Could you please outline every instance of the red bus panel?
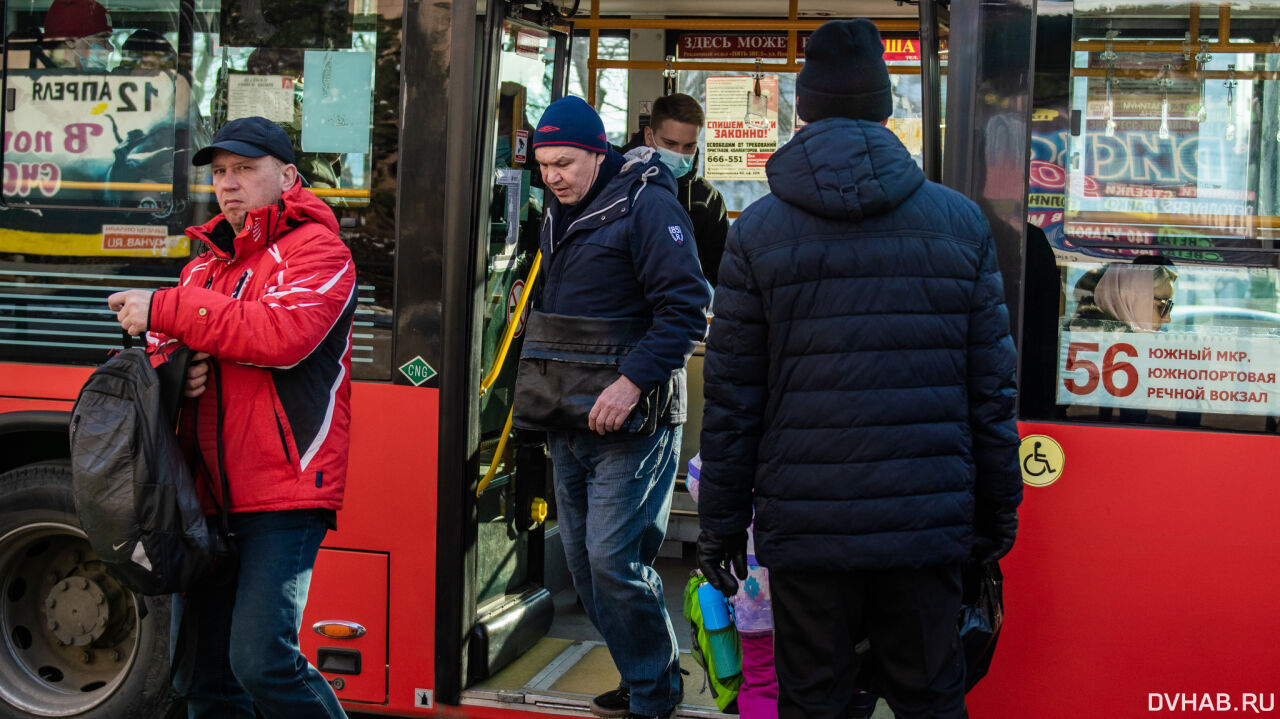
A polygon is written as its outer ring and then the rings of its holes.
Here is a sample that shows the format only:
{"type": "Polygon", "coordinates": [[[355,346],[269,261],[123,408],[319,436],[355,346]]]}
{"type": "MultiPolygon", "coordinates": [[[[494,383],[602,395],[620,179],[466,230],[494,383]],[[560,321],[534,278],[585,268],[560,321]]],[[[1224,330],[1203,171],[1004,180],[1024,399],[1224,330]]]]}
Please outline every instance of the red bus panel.
{"type": "Polygon", "coordinates": [[[1062,445],[1066,461],[1059,480],[1045,487],[1026,487],[1017,545],[1003,561],[1006,620],[990,673],[969,696],[971,716],[1066,719],[1098,713],[1119,717],[1195,713],[1210,704],[1244,712],[1274,704],[1280,655],[1274,646],[1280,627],[1276,605],[1280,590],[1280,549],[1274,517],[1280,512],[1280,488],[1266,459],[1280,453],[1280,438],[1207,432],[1024,423],[1021,434],[1045,434],[1062,445]]]}
{"type": "Polygon", "coordinates": [[[318,554],[299,639],[303,651],[315,666],[325,668],[317,653],[319,649],[360,652],[360,668],[358,674],[322,672],[330,682],[340,700],[381,703],[387,699],[387,667],[386,652],[388,641],[387,601],[388,585],[388,554],[346,551],[322,548],[318,554]],[[323,637],[311,629],[316,622],[332,620],[355,622],[365,629],[365,634],[359,638],[344,640],[323,637]]]}

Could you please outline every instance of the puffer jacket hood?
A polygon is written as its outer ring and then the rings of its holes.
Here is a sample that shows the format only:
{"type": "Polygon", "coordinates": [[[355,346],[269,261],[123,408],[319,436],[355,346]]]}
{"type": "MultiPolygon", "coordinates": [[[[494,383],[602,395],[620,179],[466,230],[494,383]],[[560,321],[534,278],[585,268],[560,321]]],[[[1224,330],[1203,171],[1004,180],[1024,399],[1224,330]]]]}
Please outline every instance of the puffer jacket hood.
{"type": "Polygon", "coordinates": [[[637,183],[644,183],[663,188],[674,196],[678,189],[678,182],[669,169],[661,161],[656,151],[646,146],[632,149],[623,155],[625,162],[619,173],[601,194],[602,197],[615,196],[624,189],[628,190],[637,183]]]}
{"type": "Polygon", "coordinates": [[[769,159],[766,168],[771,192],[781,200],[824,218],[855,221],[889,212],[900,205],[920,187],[926,178],[904,146],[891,131],[879,123],[845,118],[829,118],[806,126],[769,159]]]}
{"type": "MultiPolygon", "coordinates": [[[[712,183],[700,175],[698,170],[701,154],[700,150],[695,153],[693,167],[677,179],[677,199],[688,214],[692,223],[700,262],[705,277],[713,286],[717,284],[718,269],[724,250],[726,237],[730,226],[725,202],[722,195],[712,183]]],[[[626,154],[637,148],[645,147],[643,130],[635,132],[630,141],[618,151],[626,154]]]]}

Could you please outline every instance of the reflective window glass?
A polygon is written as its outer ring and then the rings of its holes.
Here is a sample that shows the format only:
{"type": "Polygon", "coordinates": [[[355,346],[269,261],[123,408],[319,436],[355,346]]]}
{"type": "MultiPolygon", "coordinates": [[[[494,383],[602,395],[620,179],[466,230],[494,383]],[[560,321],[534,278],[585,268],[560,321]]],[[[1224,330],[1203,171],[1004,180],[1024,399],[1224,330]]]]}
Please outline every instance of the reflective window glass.
{"type": "MultiPolygon", "coordinates": [[[[1274,242],[1280,219],[1280,163],[1280,56],[1273,41],[1280,29],[1280,8],[1241,3],[1207,6],[1176,2],[1138,2],[1119,7],[1094,0],[1075,1],[1069,45],[1058,43],[1067,58],[1057,79],[1037,80],[1037,107],[1033,116],[1031,222],[1043,232],[1032,232],[1027,256],[1054,259],[1029,262],[1026,285],[1028,323],[1024,339],[1024,415],[1271,432],[1280,413],[1280,279],[1274,242]]],[[[1066,30],[1060,12],[1054,22],[1066,30]]]]}
{"type": "Polygon", "coordinates": [[[121,337],[104,300],[110,292],[131,287],[158,288],[172,283],[183,263],[200,250],[183,235],[187,226],[203,223],[219,212],[208,168],[191,167],[191,152],[207,145],[220,126],[239,117],[260,114],[278,123],[292,139],[300,171],[314,192],[333,208],[359,271],[359,301],[353,350],[353,375],[373,379],[390,377],[390,363],[401,4],[371,0],[293,0],[268,6],[246,0],[167,0],[143,6],[108,0],[18,0],[6,4],[4,178],[0,203],[0,357],[30,361],[99,362],[121,337]]]}

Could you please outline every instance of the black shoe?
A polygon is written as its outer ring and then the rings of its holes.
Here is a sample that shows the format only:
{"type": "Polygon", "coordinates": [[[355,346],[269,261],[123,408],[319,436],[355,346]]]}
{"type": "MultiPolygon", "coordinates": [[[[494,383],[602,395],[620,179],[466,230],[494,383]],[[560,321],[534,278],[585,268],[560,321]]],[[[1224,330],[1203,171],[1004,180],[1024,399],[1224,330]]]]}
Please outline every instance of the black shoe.
{"type": "Polygon", "coordinates": [[[615,689],[598,695],[589,703],[589,709],[592,714],[601,717],[619,718],[631,716],[629,711],[630,699],[630,692],[628,687],[620,685],[615,689]]]}

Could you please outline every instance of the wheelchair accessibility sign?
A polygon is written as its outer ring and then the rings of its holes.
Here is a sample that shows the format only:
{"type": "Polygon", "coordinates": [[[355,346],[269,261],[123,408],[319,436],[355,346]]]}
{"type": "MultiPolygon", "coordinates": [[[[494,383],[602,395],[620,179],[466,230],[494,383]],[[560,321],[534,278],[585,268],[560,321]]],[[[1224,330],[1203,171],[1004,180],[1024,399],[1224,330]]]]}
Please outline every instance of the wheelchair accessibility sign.
{"type": "Polygon", "coordinates": [[[1023,437],[1018,448],[1023,480],[1026,485],[1037,487],[1047,486],[1058,480],[1063,472],[1065,461],[1064,453],[1060,445],[1050,437],[1036,434],[1023,437]]]}

